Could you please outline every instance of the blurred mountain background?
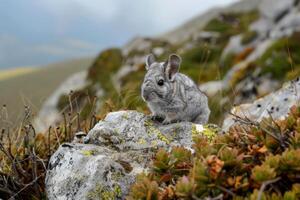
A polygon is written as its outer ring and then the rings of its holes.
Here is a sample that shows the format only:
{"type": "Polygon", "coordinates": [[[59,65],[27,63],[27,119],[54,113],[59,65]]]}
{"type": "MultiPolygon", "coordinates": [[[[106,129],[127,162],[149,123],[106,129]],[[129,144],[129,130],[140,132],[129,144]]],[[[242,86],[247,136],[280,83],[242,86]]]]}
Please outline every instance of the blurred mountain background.
{"type": "Polygon", "coordinates": [[[15,121],[22,118],[22,112],[24,105],[30,106],[33,113],[36,117],[35,124],[37,130],[44,131],[49,125],[61,122],[63,113],[76,111],[84,118],[88,116],[96,107],[98,116],[104,115],[110,111],[122,109],[133,109],[147,112],[146,104],[140,99],[140,87],[144,74],[144,59],[147,54],[154,53],[158,59],[165,60],[170,53],[177,53],[182,56],[183,62],[180,70],[191,77],[208,96],[212,112],[210,121],[221,125],[224,117],[233,106],[249,102],[272,92],[279,88],[283,82],[299,76],[300,56],[300,21],[299,0],[254,0],[232,1],[161,1],[144,2],[92,1],[88,4],[73,0],[64,2],[56,1],[33,2],[24,4],[5,3],[7,7],[20,8],[25,18],[13,16],[6,8],[2,14],[7,18],[1,33],[4,42],[0,43],[2,55],[0,62],[0,66],[45,66],[43,67],[25,67],[24,74],[15,72],[16,75],[0,80],[0,103],[6,105],[10,115],[10,120],[15,121]],[[47,64],[68,59],[57,64],[47,64]]]}
{"type": "Polygon", "coordinates": [[[235,1],[233,0],[202,1],[196,2],[191,0],[185,1],[142,1],[120,1],[94,0],[87,2],[72,0],[63,1],[55,0],[36,1],[31,0],[27,1],[6,1],[1,3],[0,12],[0,98],[0,105],[6,105],[9,113],[9,118],[13,123],[21,119],[25,105],[29,105],[34,114],[38,112],[45,101],[63,81],[74,73],[87,69],[100,51],[106,48],[123,46],[132,38],[138,35],[145,36],[156,36],[176,27],[191,18],[215,6],[224,6],[235,1]]]}

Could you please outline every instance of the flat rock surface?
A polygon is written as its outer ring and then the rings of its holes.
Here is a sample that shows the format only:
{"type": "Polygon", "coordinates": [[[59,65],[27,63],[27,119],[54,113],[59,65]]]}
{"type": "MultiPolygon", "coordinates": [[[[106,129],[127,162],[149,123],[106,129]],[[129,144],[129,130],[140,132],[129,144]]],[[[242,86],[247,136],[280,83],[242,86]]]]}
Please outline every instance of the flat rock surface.
{"type": "Polygon", "coordinates": [[[265,97],[256,100],[252,103],[244,104],[234,107],[230,112],[234,115],[230,115],[223,121],[223,130],[228,130],[232,125],[237,124],[235,115],[242,118],[246,118],[253,121],[260,122],[263,118],[267,118],[271,115],[273,119],[281,119],[285,117],[289,112],[291,107],[299,103],[300,97],[300,76],[298,78],[283,85],[283,87],[277,91],[265,96],[265,97]]]}

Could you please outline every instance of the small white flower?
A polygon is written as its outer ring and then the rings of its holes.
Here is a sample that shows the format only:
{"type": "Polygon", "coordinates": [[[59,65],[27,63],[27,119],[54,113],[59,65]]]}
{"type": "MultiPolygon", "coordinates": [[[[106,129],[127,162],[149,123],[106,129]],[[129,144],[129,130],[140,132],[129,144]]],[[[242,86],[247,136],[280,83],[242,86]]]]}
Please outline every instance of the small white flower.
{"type": "Polygon", "coordinates": [[[204,129],[203,125],[199,124],[194,125],[196,126],[196,131],[199,132],[203,132],[204,130],[204,129]]]}

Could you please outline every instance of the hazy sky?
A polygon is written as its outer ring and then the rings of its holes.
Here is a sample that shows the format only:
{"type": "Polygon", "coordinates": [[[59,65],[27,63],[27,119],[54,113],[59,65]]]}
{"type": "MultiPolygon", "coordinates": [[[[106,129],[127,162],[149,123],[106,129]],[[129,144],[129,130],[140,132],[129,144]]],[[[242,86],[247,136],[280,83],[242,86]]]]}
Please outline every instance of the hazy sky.
{"type": "Polygon", "coordinates": [[[0,69],[19,66],[36,65],[40,65],[71,58],[90,56],[97,54],[101,49],[113,46],[123,46],[128,40],[137,35],[146,36],[153,36],[169,30],[181,24],[190,18],[212,7],[226,5],[237,0],[1,0],[0,5],[0,69]]]}

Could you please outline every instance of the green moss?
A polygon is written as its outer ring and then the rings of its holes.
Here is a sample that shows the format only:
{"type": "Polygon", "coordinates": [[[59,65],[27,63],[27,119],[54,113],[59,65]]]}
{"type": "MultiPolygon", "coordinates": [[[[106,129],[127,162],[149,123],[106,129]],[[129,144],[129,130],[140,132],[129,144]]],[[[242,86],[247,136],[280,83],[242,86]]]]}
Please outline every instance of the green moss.
{"type": "Polygon", "coordinates": [[[119,185],[115,185],[112,190],[110,189],[109,189],[101,184],[97,184],[93,191],[90,191],[87,195],[88,198],[91,199],[96,199],[111,200],[118,199],[122,196],[122,192],[120,187],[119,185]]]}
{"type": "Polygon", "coordinates": [[[147,126],[147,133],[150,135],[156,135],[157,138],[162,141],[166,143],[166,144],[170,144],[170,142],[168,138],[162,133],[161,133],[159,129],[156,128],[150,120],[146,121],[145,121],[144,125],[145,125],[146,128],[147,126]]]}
{"type": "Polygon", "coordinates": [[[297,66],[293,67],[293,69],[288,72],[287,71],[286,78],[288,80],[292,80],[300,76],[300,65],[295,65],[297,66]]]}
{"type": "Polygon", "coordinates": [[[256,31],[249,31],[245,32],[242,36],[241,43],[244,45],[248,44],[253,41],[253,40],[257,38],[258,34],[256,31]]]}
{"type": "Polygon", "coordinates": [[[95,153],[95,150],[82,150],[81,153],[82,154],[89,157],[90,156],[95,155],[96,151],[95,153]]]}
{"type": "Polygon", "coordinates": [[[122,172],[118,171],[114,172],[113,171],[111,175],[112,179],[112,180],[116,181],[120,181],[123,177],[124,179],[124,176],[122,172]]]}
{"type": "Polygon", "coordinates": [[[203,135],[204,135],[209,139],[207,140],[212,141],[218,134],[220,130],[220,128],[219,127],[213,124],[208,124],[204,125],[203,135]]]}
{"type": "MultiPolygon", "coordinates": [[[[170,144],[170,140],[162,133],[161,133],[159,129],[156,128],[150,120],[144,122],[145,127],[147,127],[147,134],[150,135],[154,135],[161,141],[165,142],[166,144],[170,144]]],[[[156,143],[152,143],[155,145],[156,147],[156,143]]]]}
{"type": "Polygon", "coordinates": [[[216,130],[215,130],[212,128],[208,126],[199,125],[193,124],[192,127],[191,132],[193,137],[196,137],[200,135],[205,136],[210,143],[213,139],[214,139],[217,134],[216,130]]]}

